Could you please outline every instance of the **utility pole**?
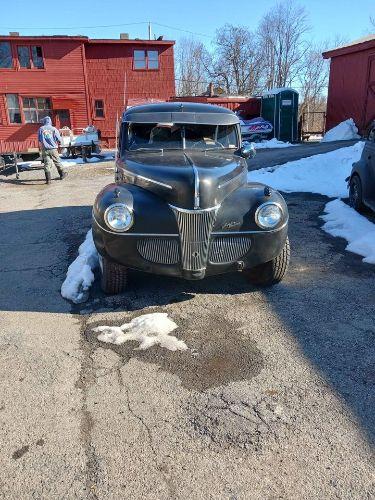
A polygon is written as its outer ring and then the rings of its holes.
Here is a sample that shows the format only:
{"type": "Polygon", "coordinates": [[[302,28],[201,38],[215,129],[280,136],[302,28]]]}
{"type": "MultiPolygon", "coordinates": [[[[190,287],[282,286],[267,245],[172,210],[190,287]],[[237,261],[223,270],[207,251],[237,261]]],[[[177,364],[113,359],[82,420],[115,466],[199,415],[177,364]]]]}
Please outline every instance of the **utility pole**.
{"type": "Polygon", "coordinates": [[[151,22],[149,22],[148,25],[148,32],[149,40],[151,40],[152,36],[151,22]]]}

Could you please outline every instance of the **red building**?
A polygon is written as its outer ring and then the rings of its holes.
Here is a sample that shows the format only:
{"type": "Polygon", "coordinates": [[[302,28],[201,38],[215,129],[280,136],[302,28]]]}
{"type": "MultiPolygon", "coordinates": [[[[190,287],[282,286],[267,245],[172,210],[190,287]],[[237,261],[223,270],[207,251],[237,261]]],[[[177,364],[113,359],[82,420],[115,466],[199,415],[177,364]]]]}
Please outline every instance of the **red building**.
{"type": "Polygon", "coordinates": [[[82,128],[92,123],[101,131],[103,143],[109,146],[114,146],[116,119],[127,105],[139,100],[167,100],[175,94],[174,74],[173,41],[155,40],[94,40],[79,36],[26,37],[22,36],[0,36],[0,152],[29,151],[37,147],[37,138],[36,134],[41,118],[49,114],[57,127],[68,126],[73,129],[82,128]]]}
{"type": "Polygon", "coordinates": [[[331,58],[327,108],[326,129],[328,130],[344,120],[353,118],[360,132],[365,135],[370,123],[375,119],[375,33],[352,43],[323,53],[323,58],[331,58]]]}

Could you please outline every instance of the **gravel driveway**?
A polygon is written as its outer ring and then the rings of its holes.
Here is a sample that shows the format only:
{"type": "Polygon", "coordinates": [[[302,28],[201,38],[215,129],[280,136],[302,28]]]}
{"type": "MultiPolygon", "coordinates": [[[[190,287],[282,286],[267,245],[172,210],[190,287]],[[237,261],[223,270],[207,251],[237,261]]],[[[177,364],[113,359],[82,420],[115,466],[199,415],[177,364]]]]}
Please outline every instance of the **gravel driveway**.
{"type": "Polygon", "coordinates": [[[72,168],[66,182],[55,181],[49,188],[42,184],[42,171],[23,174],[24,184],[13,183],[13,176],[0,183],[0,431],[1,447],[0,498],[161,499],[369,499],[375,496],[373,449],[375,438],[375,266],[363,264],[359,256],[344,251],[345,243],[322,232],[319,218],[327,199],[316,195],[288,195],[292,260],[286,280],[272,289],[262,290],[249,286],[239,273],[193,283],[132,272],[129,291],[118,297],[104,297],[95,283],[89,302],[76,307],[60,298],[59,289],[69,263],[73,260],[90,222],[91,206],[98,190],[114,176],[107,163],[72,168]],[[186,352],[170,352],[158,347],[138,352],[132,342],[119,346],[98,343],[91,330],[96,325],[121,323],[146,312],[167,312],[180,327],[174,333],[191,348],[186,352]]]}

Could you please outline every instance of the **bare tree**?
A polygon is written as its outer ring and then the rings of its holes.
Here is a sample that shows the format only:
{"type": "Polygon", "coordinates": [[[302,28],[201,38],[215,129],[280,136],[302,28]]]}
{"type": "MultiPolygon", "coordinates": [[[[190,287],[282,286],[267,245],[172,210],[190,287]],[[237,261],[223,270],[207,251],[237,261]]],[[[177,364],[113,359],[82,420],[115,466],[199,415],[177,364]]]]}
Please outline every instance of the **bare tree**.
{"type": "Polygon", "coordinates": [[[268,89],[274,87],[283,87],[291,84],[300,70],[307,47],[304,38],[309,29],[306,12],[304,8],[299,6],[288,0],[289,1],[279,3],[266,14],[261,21],[258,31],[258,36],[262,49],[264,68],[264,86],[268,89]]]}
{"type": "Polygon", "coordinates": [[[217,30],[213,54],[210,61],[207,65],[211,76],[217,85],[224,87],[227,93],[233,93],[241,95],[248,94],[253,94],[258,91],[261,73],[260,58],[260,53],[254,36],[246,27],[236,26],[228,24],[217,30]]]}
{"type": "Polygon", "coordinates": [[[370,24],[372,29],[375,29],[375,17],[371,17],[370,15],[370,24]]]}
{"type": "Polygon", "coordinates": [[[202,43],[192,38],[182,38],[178,45],[176,52],[176,71],[177,91],[178,95],[200,95],[207,89],[207,74],[206,67],[204,62],[207,58],[206,49],[202,43]]]}
{"type": "Polygon", "coordinates": [[[303,59],[303,64],[296,80],[298,81],[300,88],[301,103],[300,108],[301,114],[309,109],[312,111],[319,107],[322,100],[326,95],[327,91],[329,68],[329,61],[322,58],[322,52],[326,50],[326,46],[320,45],[312,46],[305,53],[303,59]]]}

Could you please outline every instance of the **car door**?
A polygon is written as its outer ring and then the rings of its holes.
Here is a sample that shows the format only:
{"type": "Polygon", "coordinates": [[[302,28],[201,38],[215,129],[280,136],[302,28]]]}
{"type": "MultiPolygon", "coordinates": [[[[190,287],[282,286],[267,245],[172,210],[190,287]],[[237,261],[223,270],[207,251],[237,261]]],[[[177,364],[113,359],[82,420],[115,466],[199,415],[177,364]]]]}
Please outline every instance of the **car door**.
{"type": "Polygon", "coordinates": [[[375,211],[375,134],[371,134],[369,139],[366,143],[363,153],[366,164],[365,175],[363,181],[363,192],[364,202],[368,205],[375,211]]]}

